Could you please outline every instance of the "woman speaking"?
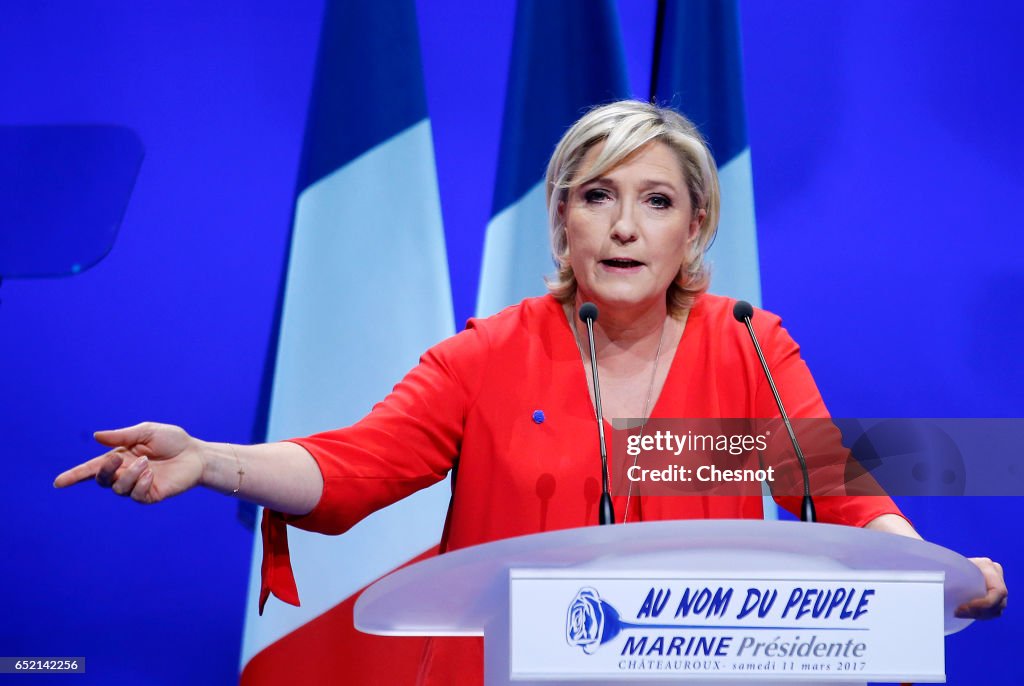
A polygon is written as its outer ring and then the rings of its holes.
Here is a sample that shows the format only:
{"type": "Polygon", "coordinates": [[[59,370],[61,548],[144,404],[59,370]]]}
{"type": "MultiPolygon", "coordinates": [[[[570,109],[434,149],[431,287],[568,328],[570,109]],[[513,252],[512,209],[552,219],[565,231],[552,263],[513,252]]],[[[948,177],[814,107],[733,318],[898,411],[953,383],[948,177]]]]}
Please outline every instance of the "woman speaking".
{"type": "MultiPolygon", "coordinates": [[[[616,418],[778,417],[778,410],[745,328],[734,320],[732,300],[708,294],[709,273],[703,257],[717,230],[720,191],[712,155],[694,125],[674,111],[635,101],[621,101],[593,109],[567,130],[548,164],[546,181],[551,241],[557,268],[545,297],[528,299],[487,319],[471,320],[466,330],[428,350],[392,393],[356,425],[284,442],[249,446],[204,442],[173,426],[149,423],[95,434],[98,441],[112,450],[58,475],[55,485],[61,488],[89,478],[141,503],[155,503],[199,485],[265,506],[262,607],[270,593],[295,604],[298,599],[287,556],[286,524],[329,534],[342,533],[369,514],[457,471],[441,544],[442,552],[513,536],[596,523],[601,476],[587,328],[576,314],[583,302],[595,303],[600,314],[593,331],[604,415],[616,418]]],[[[829,416],[799,349],[776,316],[759,310],[752,322],[786,407],[795,418],[829,416]]],[[[763,517],[760,496],[641,497],[615,496],[617,521],[763,517]]],[[[831,496],[816,501],[820,521],[918,536],[889,497],[831,496]]],[[[434,641],[424,661],[423,683],[452,683],[452,673],[471,683],[482,681],[481,642],[475,638],[434,641]]],[[[1006,604],[1006,590],[998,563],[976,558],[988,586],[988,594],[960,609],[974,617],[996,616],[1006,604]]],[[[779,496],[780,505],[796,511],[800,498],[779,496]]]]}

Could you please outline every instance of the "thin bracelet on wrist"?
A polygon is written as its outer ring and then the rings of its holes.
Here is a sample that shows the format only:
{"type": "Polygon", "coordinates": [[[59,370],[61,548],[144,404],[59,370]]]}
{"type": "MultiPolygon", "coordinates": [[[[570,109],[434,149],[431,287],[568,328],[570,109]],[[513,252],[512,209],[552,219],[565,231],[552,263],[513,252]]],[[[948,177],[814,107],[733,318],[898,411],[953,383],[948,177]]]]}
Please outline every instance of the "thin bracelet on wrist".
{"type": "Polygon", "coordinates": [[[240,460],[233,444],[230,447],[238,466],[238,486],[230,492],[234,495],[238,494],[242,486],[243,478],[245,473],[240,460]]]}

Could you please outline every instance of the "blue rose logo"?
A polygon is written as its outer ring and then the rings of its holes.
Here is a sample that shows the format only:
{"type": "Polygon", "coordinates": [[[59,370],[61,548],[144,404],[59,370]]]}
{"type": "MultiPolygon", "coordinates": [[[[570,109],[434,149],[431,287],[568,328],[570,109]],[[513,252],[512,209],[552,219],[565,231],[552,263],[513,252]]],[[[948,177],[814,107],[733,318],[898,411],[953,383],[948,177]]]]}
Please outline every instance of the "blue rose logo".
{"type": "Polygon", "coordinates": [[[567,642],[571,645],[581,647],[586,654],[592,654],[599,646],[604,631],[605,615],[603,604],[596,590],[592,588],[587,587],[579,590],[570,605],[567,613],[566,634],[567,642]]]}

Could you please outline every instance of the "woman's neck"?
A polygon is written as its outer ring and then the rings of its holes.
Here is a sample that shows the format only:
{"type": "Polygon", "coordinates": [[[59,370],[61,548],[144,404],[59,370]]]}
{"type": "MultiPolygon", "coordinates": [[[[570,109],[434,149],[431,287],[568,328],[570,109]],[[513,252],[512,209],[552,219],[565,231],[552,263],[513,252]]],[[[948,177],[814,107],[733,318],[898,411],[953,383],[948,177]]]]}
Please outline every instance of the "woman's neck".
{"type": "MultiPolygon", "coordinates": [[[[686,312],[679,318],[669,315],[664,304],[659,308],[653,307],[643,310],[633,310],[627,313],[618,308],[606,307],[600,310],[594,333],[598,364],[601,376],[602,402],[606,418],[648,417],[653,410],[672,365],[687,319],[686,312]]],[[[574,303],[565,306],[564,311],[575,334],[588,384],[588,391],[593,402],[593,380],[586,324],[579,319],[578,310],[585,298],[578,296],[574,303]]]]}
{"type": "MultiPolygon", "coordinates": [[[[617,357],[631,357],[638,356],[649,361],[650,354],[661,342],[669,317],[666,304],[663,300],[658,303],[626,309],[607,306],[599,309],[599,315],[594,327],[595,346],[598,351],[598,358],[609,364],[617,357]]],[[[577,292],[573,310],[567,313],[577,332],[583,347],[587,346],[586,324],[578,318],[579,307],[586,301],[577,292]]]]}

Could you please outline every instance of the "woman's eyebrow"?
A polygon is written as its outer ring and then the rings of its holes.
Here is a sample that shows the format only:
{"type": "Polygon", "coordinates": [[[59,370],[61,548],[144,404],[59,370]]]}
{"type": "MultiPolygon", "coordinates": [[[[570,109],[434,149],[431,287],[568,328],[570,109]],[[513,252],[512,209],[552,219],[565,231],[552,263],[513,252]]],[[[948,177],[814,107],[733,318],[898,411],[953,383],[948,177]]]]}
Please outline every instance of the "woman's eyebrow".
{"type": "Polygon", "coordinates": [[[606,176],[601,176],[603,177],[598,177],[585,182],[580,186],[601,185],[616,185],[615,180],[611,178],[606,176]]]}
{"type": "Polygon", "coordinates": [[[680,190],[676,184],[669,180],[658,178],[650,178],[641,180],[640,186],[646,188],[658,186],[664,187],[676,191],[680,190]]]}
{"type": "MultiPolygon", "coordinates": [[[[680,192],[680,188],[670,181],[664,179],[654,178],[642,179],[638,185],[642,188],[647,189],[654,187],[662,187],[676,192],[680,192]]],[[[607,185],[616,186],[620,184],[614,179],[607,176],[597,177],[581,184],[581,187],[588,187],[592,185],[607,185]]]]}

